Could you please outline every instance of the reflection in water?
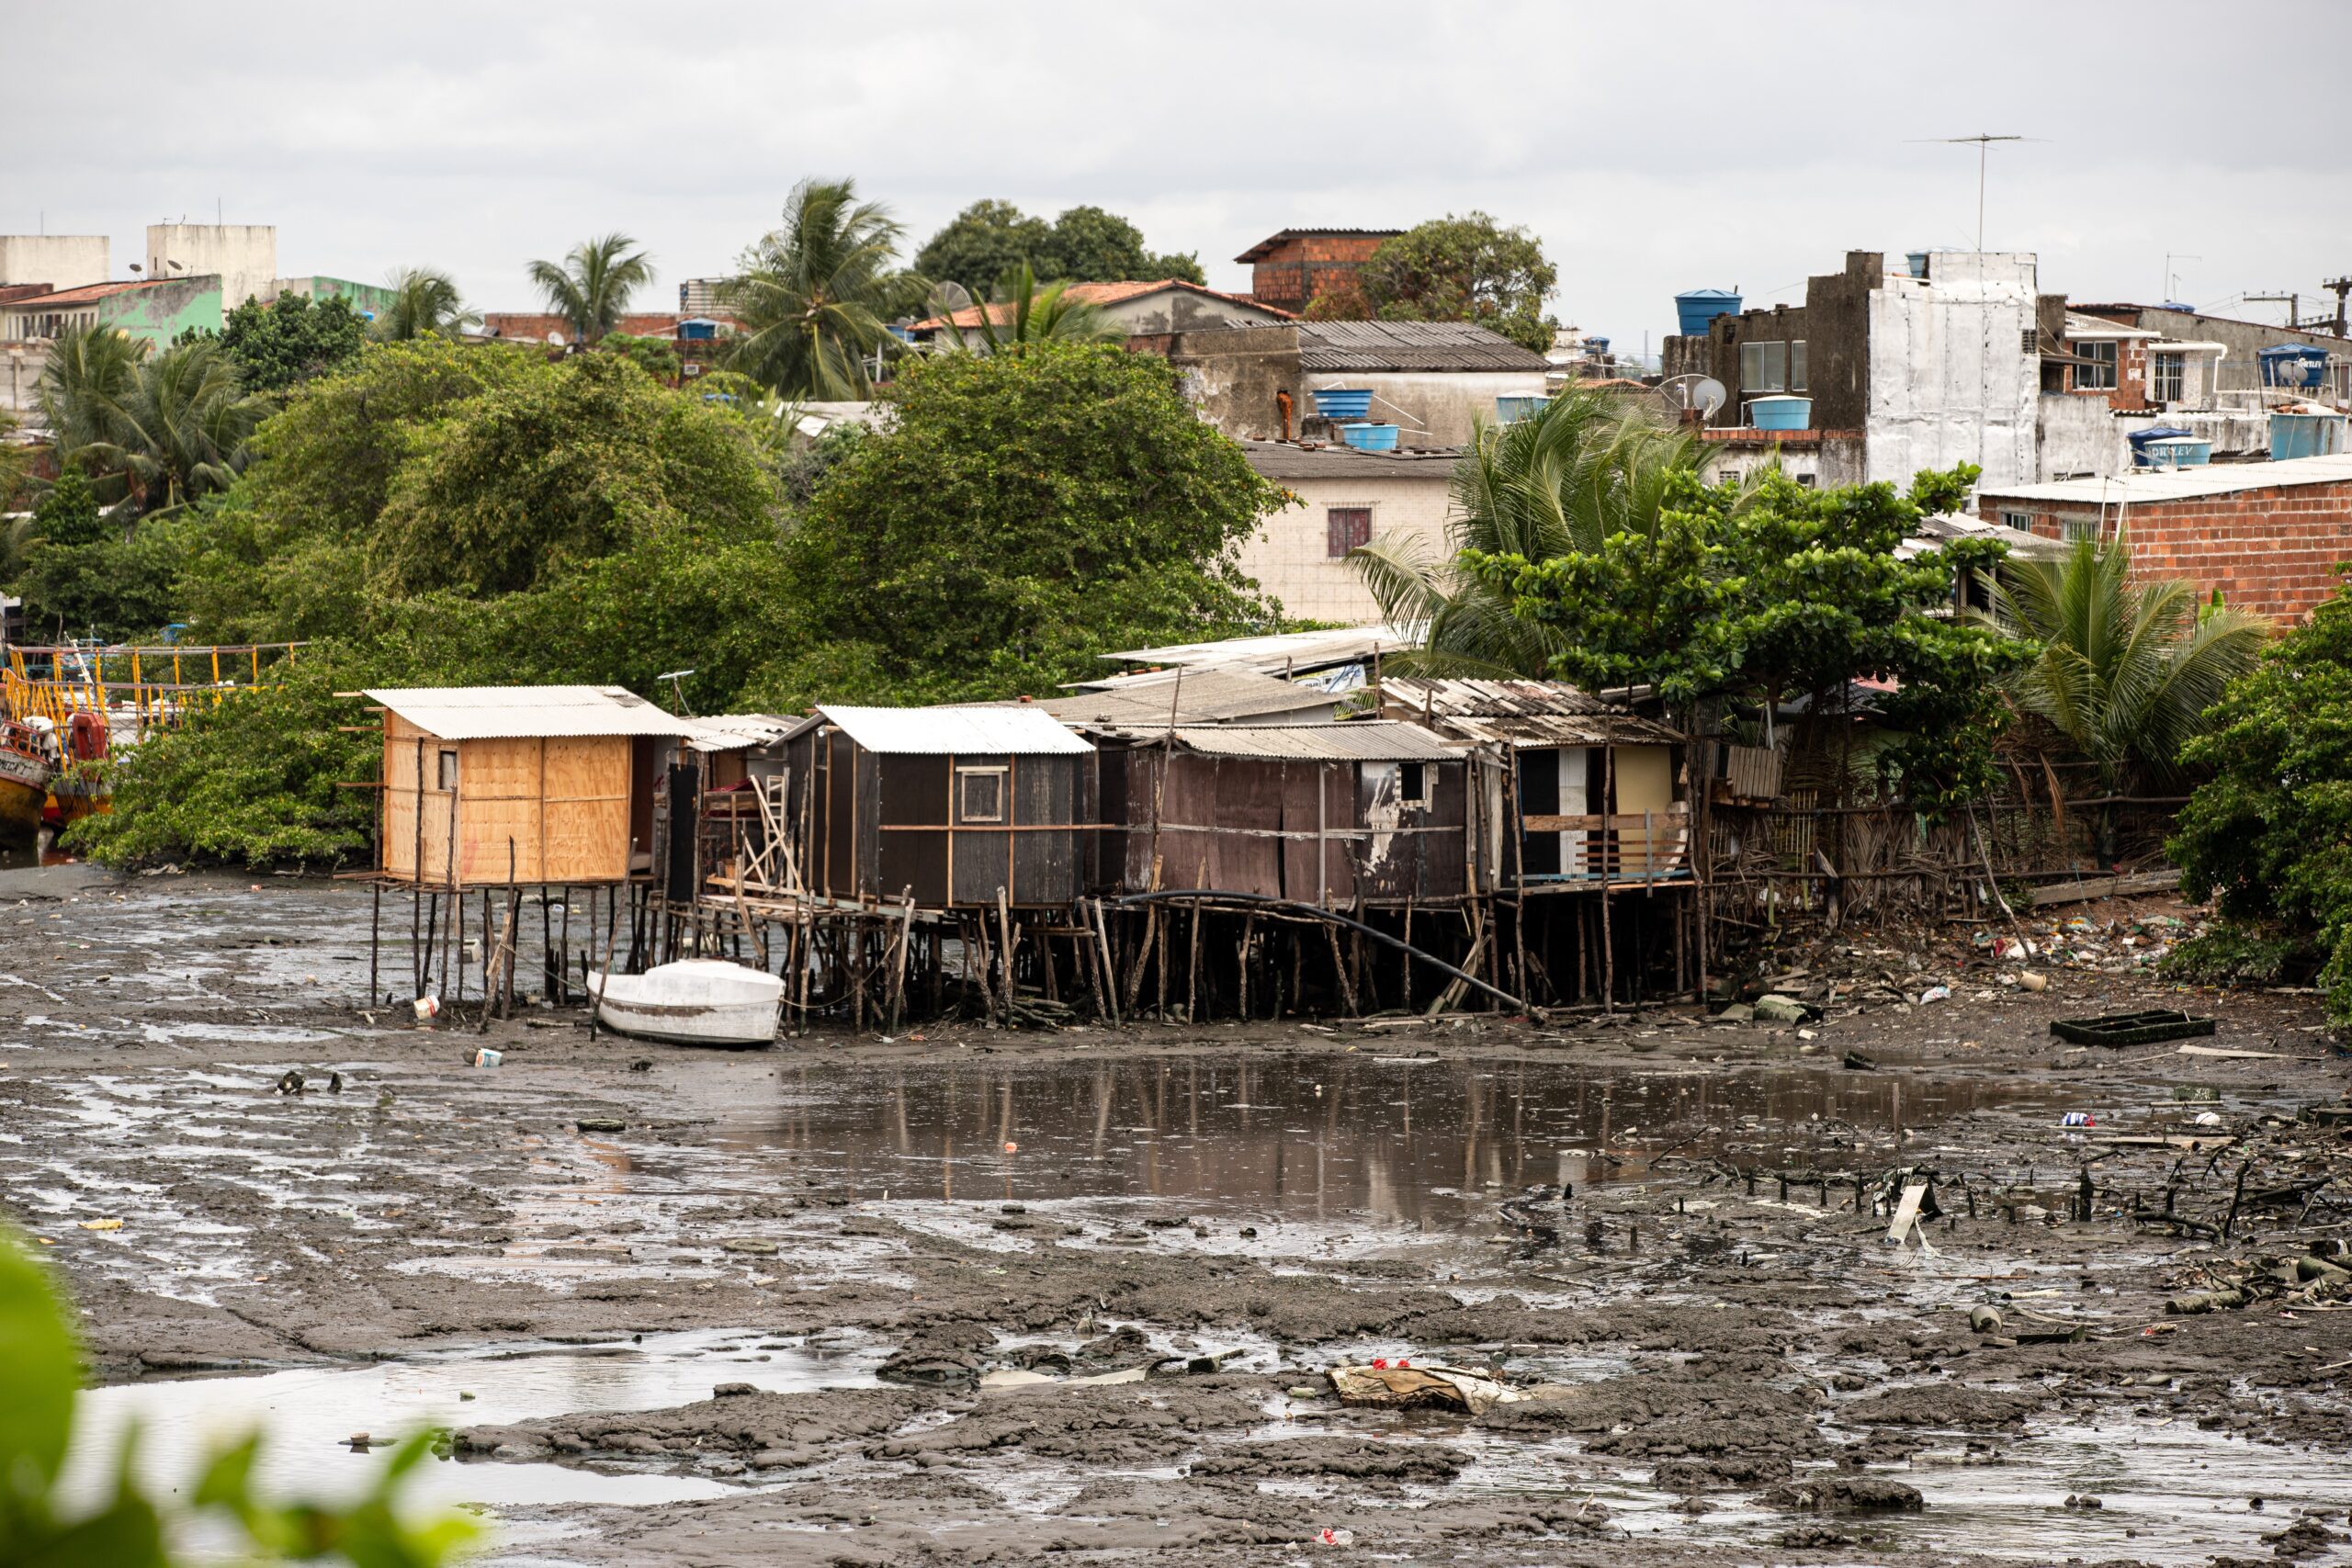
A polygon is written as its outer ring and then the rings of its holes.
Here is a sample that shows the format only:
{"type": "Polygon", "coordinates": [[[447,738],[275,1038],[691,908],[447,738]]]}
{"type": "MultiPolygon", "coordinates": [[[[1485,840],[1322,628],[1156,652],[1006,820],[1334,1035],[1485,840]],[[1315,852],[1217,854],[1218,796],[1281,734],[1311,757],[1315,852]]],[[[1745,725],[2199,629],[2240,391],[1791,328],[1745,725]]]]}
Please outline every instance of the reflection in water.
{"type": "Polygon", "coordinates": [[[1302,1216],[1355,1211],[1409,1224],[1456,1222],[1461,1197],[1538,1184],[1643,1181],[1662,1160],[1713,1157],[1775,1170],[1849,1168],[1858,1145],[1890,1150],[1904,1133],[1994,1106],[2035,1103],[2049,1092],[2011,1079],[1787,1068],[1743,1072],[1601,1072],[1569,1064],[1387,1057],[1339,1053],[1270,1059],[1238,1055],[1146,1062],[1022,1063],[871,1071],[805,1064],[782,1074],[780,1106],[730,1116],[729,1134],[796,1155],[796,1168],[838,1181],[852,1192],[1017,1200],[1132,1195],[1269,1208],[1302,1216]]]}

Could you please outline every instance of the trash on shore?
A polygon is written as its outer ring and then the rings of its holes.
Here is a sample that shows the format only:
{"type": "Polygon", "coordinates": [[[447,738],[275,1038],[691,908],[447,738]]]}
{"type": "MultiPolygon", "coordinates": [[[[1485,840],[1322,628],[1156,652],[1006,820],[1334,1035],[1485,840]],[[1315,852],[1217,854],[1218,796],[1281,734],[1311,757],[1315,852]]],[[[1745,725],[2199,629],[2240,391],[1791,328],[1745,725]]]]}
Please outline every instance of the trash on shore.
{"type": "Polygon", "coordinates": [[[503,1052],[487,1047],[476,1049],[469,1057],[469,1065],[476,1067],[495,1068],[503,1063],[503,1052]]]}
{"type": "Polygon", "coordinates": [[[415,1018],[421,1022],[426,1022],[437,1017],[441,1010],[441,1000],[436,995],[427,995],[416,998],[413,1004],[415,1018]]]}
{"type": "Polygon", "coordinates": [[[1433,1406],[1464,1410],[1476,1416],[1500,1404],[1515,1403],[1530,1396],[1525,1391],[1504,1384],[1490,1373],[1434,1364],[1416,1366],[1403,1360],[1395,1364],[1338,1365],[1327,1372],[1343,1404],[1353,1406],[1400,1408],[1433,1406]]]}
{"type": "Polygon", "coordinates": [[[574,1124],[580,1133],[616,1134],[626,1131],[626,1122],[616,1118],[592,1117],[578,1119],[574,1124]]]}
{"type": "Polygon", "coordinates": [[[2051,1032],[2072,1043],[2083,1045],[2124,1046],[2196,1036],[2211,1036],[2216,1029],[2214,1018],[2175,1010],[2153,1010],[2052,1021],[2051,1032]]]}

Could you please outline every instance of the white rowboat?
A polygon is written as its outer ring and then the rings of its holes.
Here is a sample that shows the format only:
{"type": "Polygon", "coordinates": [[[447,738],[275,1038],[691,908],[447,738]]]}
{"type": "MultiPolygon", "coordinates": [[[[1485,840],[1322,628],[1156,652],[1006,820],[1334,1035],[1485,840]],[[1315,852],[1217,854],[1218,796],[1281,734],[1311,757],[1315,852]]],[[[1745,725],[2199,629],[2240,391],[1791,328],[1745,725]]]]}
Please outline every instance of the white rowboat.
{"type": "Polygon", "coordinates": [[[591,996],[597,998],[598,1021],[616,1032],[658,1041],[694,1044],[764,1044],[774,1040],[784,984],[779,976],[724,960],[706,958],[670,962],[636,976],[592,972],[587,978],[591,996]]]}

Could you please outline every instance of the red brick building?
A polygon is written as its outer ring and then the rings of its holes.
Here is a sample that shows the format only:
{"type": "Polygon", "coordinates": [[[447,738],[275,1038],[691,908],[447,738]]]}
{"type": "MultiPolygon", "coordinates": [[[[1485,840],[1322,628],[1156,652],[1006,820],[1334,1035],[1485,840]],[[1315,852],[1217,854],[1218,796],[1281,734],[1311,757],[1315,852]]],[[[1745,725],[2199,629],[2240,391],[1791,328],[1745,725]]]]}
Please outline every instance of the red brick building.
{"type": "Polygon", "coordinates": [[[1401,234],[1401,231],[1354,229],[1285,229],[1257,243],[1234,259],[1253,265],[1251,298],[1260,304],[1295,313],[1302,312],[1315,297],[1351,278],[1382,243],[1401,234]]]}
{"type": "Polygon", "coordinates": [[[2291,624],[2334,594],[2341,581],[2334,568],[2352,559],[2352,454],[2278,461],[2131,471],[2120,475],[1983,491],[1977,499],[1982,518],[2056,539],[2113,539],[2120,530],[2129,536],[2135,578],[2188,580],[2202,592],[2219,589],[2227,604],[2291,624]]]}

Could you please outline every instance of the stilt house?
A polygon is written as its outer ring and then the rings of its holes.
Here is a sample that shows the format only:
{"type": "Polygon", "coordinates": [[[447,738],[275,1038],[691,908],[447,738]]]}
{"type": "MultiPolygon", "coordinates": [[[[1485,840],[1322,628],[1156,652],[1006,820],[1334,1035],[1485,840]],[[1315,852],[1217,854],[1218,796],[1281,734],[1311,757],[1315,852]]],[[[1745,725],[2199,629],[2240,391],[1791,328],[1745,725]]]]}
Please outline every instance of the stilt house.
{"type": "Polygon", "coordinates": [[[381,875],[440,889],[546,883],[582,885],[622,881],[650,864],[654,781],[677,739],[694,734],[686,721],[619,687],[562,686],[372,689],[363,694],[381,710],[383,740],[379,826],[381,875]]]}
{"type": "Polygon", "coordinates": [[[1690,812],[1683,737],[1668,727],[1634,716],[1565,682],[1525,680],[1491,681],[1387,678],[1381,684],[1383,714],[1412,718],[1456,740],[1491,749],[1501,763],[1516,821],[1505,877],[1530,892],[1657,881],[1690,876],[1690,812]]]}

